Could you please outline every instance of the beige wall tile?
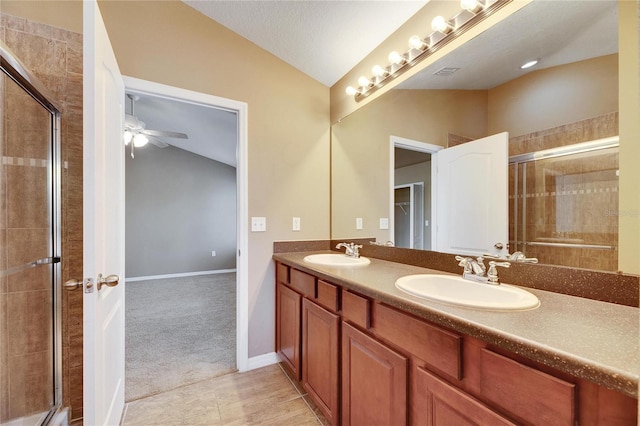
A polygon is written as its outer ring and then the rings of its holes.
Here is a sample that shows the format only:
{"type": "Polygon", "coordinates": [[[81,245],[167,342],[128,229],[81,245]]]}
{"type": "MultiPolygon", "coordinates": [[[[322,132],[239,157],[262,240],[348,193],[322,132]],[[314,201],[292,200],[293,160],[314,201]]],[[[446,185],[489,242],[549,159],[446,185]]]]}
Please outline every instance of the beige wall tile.
{"type": "Polygon", "coordinates": [[[7,294],[7,321],[10,326],[8,330],[8,348],[10,356],[18,356],[36,352],[52,350],[51,339],[51,329],[52,325],[51,310],[52,299],[50,290],[38,290],[36,291],[25,291],[7,294]]]}
{"type": "Polygon", "coordinates": [[[19,417],[30,414],[48,410],[52,403],[53,395],[53,374],[51,362],[52,356],[51,351],[44,351],[32,353],[27,355],[11,356],[9,361],[10,367],[10,391],[9,414],[11,418],[19,417]]]}

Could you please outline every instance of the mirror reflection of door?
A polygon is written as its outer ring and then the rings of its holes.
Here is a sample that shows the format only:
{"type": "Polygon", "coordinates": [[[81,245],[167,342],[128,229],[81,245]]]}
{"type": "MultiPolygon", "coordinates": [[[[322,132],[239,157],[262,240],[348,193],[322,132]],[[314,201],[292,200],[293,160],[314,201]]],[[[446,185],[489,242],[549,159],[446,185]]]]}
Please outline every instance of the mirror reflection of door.
{"type": "Polygon", "coordinates": [[[393,235],[395,246],[400,247],[431,250],[431,153],[402,148],[395,146],[394,152],[394,231],[393,235]]]}
{"type": "Polygon", "coordinates": [[[397,247],[420,249],[424,249],[424,196],[424,182],[417,182],[409,184],[396,186],[394,190],[394,203],[395,209],[394,222],[394,239],[397,247]]]}

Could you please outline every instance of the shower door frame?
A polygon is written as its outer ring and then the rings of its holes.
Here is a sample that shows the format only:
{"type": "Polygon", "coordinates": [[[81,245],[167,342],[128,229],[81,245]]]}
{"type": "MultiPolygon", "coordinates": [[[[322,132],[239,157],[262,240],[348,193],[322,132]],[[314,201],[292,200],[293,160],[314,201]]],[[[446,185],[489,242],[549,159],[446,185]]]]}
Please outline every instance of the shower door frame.
{"type": "Polygon", "coordinates": [[[62,109],[49,91],[0,39],[0,67],[6,75],[49,112],[51,118],[50,125],[50,135],[51,141],[49,162],[50,168],[47,183],[50,206],[51,233],[49,239],[49,246],[53,253],[49,259],[52,269],[52,316],[53,378],[53,403],[43,423],[47,424],[62,407],[62,290],[61,281],[62,277],[61,264],[62,245],[61,238],[61,114],[62,109]]]}

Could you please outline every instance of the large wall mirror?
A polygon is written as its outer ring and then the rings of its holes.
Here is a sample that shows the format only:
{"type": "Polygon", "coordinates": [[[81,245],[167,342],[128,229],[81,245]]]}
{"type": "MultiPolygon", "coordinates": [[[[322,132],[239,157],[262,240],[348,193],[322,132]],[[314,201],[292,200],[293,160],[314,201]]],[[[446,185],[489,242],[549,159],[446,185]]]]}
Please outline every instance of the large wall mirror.
{"type": "MultiPolygon", "coordinates": [[[[534,1],[378,98],[332,126],[332,239],[374,237],[380,242],[393,241],[397,246],[436,251],[434,234],[439,222],[435,207],[446,194],[432,193],[432,158],[439,150],[464,145],[488,136],[508,132],[508,146],[505,199],[509,212],[502,225],[508,235],[510,252],[521,251],[543,263],[609,271],[618,271],[618,148],[618,14],[616,1],[534,1]],[[519,67],[534,58],[538,63],[527,70],[519,67]]],[[[485,208],[479,204],[500,192],[496,185],[479,184],[472,179],[460,179],[452,192],[476,201],[478,213],[485,208]]],[[[475,213],[469,210],[467,223],[474,224],[475,213]]]]}

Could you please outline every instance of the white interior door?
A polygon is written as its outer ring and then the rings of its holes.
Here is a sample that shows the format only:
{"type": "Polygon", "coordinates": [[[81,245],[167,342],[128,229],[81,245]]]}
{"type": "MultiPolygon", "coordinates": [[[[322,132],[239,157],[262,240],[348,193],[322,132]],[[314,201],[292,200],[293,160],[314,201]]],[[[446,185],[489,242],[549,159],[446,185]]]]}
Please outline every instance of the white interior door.
{"type": "Polygon", "coordinates": [[[436,250],[444,252],[471,255],[480,255],[486,253],[496,254],[506,250],[508,239],[508,133],[505,132],[442,150],[432,157],[436,165],[437,194],[436,199],[437,223],[436,250]],[[500,244],[504,247],[502,251],[496,248],[495,244],[500,244]]]}
{"type": "Polygon", "coordinates": [[[93,278],[93,287],[84,289],[84,425],[119,425],[124,403],[124,282],[116,283],[113,276],[110,284],[115,286],[100,285],[100,274],[104,277],[111,275],[124,276],[124,147],[122,136],[124,117],[124,85],[97,3],[93,1],[85,1],[83,5],[84,31],[84,90],[83,114],[84,126],[84,165],[83,180],[84,254],[83,263],[85,279],[93,278]]]}

